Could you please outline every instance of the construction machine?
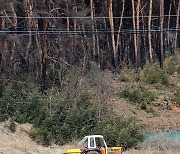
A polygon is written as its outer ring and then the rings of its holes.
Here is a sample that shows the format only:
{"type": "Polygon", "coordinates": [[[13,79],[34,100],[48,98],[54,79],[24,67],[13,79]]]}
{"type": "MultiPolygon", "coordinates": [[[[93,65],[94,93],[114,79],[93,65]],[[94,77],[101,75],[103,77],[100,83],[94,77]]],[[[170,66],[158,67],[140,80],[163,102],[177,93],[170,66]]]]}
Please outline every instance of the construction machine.
{"type": "Polygon", "coordinates": [[[74,149],[66,149],[63,154],[122,154],[122,148],[120,147],[107,147],[107,145],[105,141],[103,136],[101,135],[87,135],[89,136],[85,136],[78,144],[78,147],[80,148],[74,149]]]}

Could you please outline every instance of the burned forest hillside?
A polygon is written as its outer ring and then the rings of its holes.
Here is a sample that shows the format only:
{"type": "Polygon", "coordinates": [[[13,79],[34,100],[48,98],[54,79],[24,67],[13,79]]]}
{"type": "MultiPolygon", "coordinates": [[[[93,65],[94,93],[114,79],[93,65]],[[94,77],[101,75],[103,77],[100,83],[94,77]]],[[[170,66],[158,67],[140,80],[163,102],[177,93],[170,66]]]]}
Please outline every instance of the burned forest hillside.
{"type": "Polygon", "coordinates": [[[46,146],[54,144],[63,145],[79,139],[88,134],[103,134],[110,146],[120,145],[125,150],[133,148],[140,148],[141,142],[143,142],[143,135],[147,133],[153,133],[179,131],[180,125],[180,28],[179,22],[180,12],[180,0],[5,0],[0,0],[0,122],[8,123],[8,128],[12,134],[16,131],[16,125],[27,123],[32,125],[26,134],[39,144],[46,146]]]}
{"type": "Polygon", "coordinates": [[[20,75],[25,74],[33,80],[40,79],[42,91],[46,90],[46,77],[49,70],[52,70],[52,80],[57,84],[61,84],[62,74],[64,67],[70,68],[75,67],[80,69],[84,74],[90,67],[90,63],[94,62],[98,64],[101,70],[109,69],[115,72],[119,73],[124,66],[132,66],[139,69],[147,62],[152,63],[158,60],[162,69],[165,58],[175,53],[179,45],[179,22],[180,2],[177,0],[169,0],[165,1],[161,0],[110,0],[101,1],[95,0],[63,0],[59,1],[55,0],[44,0],[40,1],[20,0],[13,1],[9,0],[6,1],[0,0],[0,42],[1,46],[0,51],[0,66],[1,77],[10,78],[14,75],[20,75]]]}

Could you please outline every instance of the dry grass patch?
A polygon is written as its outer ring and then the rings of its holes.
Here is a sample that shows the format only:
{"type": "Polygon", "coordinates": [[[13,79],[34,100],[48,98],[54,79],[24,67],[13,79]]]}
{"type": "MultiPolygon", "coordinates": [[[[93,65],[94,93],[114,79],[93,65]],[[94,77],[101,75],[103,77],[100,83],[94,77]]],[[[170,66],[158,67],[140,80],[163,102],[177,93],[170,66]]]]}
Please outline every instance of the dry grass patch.
{"type": "Polygon", "coordinates": [[[132,150],[124,152],[124,154],[179,154],[179,152],[167,151],[160,151],[146,150],[132,150]]]}

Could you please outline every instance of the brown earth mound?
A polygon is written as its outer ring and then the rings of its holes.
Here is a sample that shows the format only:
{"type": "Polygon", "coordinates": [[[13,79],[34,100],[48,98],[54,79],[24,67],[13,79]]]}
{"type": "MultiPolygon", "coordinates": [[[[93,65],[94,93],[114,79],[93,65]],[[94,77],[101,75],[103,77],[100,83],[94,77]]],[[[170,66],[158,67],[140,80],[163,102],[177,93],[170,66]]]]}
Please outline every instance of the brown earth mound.
{"type": "Polygon", "coordinates": [[[28,132],[31,128],[31,125],[29,124],[16,124],[16,130],[14,133],[9,130],[8,125],[7,123],[0,123],[0,154],[46,154],[44,153],[53,154],[62,154],[63,148],[63,147],[56,146],[48,147],[43,147],[39,145],[38,145],[33,141],[31,139],[28,134],[28,132]]]}

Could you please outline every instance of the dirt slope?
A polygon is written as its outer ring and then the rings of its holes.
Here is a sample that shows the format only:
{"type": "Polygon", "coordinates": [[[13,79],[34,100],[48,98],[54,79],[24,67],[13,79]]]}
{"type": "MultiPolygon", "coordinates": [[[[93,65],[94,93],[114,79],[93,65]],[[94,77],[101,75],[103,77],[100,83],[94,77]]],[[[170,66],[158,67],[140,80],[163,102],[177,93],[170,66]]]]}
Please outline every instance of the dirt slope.
{"type": "MultiPolygon", "coordinates": [[[[172,87],[166,88],[159,88],[159,89],[152,85],[144,84],[142,85],[145,87],[149,90],[157,94],[158,98],[153,102],[151,108],[155,111],[155,115],[151,112],[147,112],[138,108],[138,107],[129,103],[124,99],[121,98],[116,95],[124,89],[128,87],[138,86],[139,84],[143,84],[135,81],[123,82],[120,81],[121,76],[119,76],[115,75],[108,71],[105,71],[99,80],[96,81],[96,85],[100,85],[99,86],[96,90],[96,87],[87,87],[85,88],[90,89],[91,92],[98,101],[100,98],[102,103],[106,103],[109,109],[116,113],[117,115],[121,115],[125,117],[133,116],[140,120],[143,125],[144,131],[145,133],[149,133],[165,131],[180,131],[180,108],[176,106],[171,102],[167,102],[163,99],[168,96],[169,97],[173,96],[173,92],[175,92],[170,88],[172,87]],[[167,107],[167,103],[169,104],[168,109],[167,107]]],[[[178,86],[179,80],[180,82],[178,75],[173,81],[177,81],[176,86],[178,86]]],[[[86,78],[84,82],[88,82],[86,78]]]]}
{"type": "Polygon", "coordinates": [[[29,137],[27,132],[31,129],[31,125],[29,124],[17,124],[17,128],[15,133],[13,133],[8,129],[7,124],[8,123],[0,123],[0,154],[61,154],[64,148],[66,148],[56,146],[48,147],[43,147],[39,145],[38,145],[33,141],[29,137]]]}

